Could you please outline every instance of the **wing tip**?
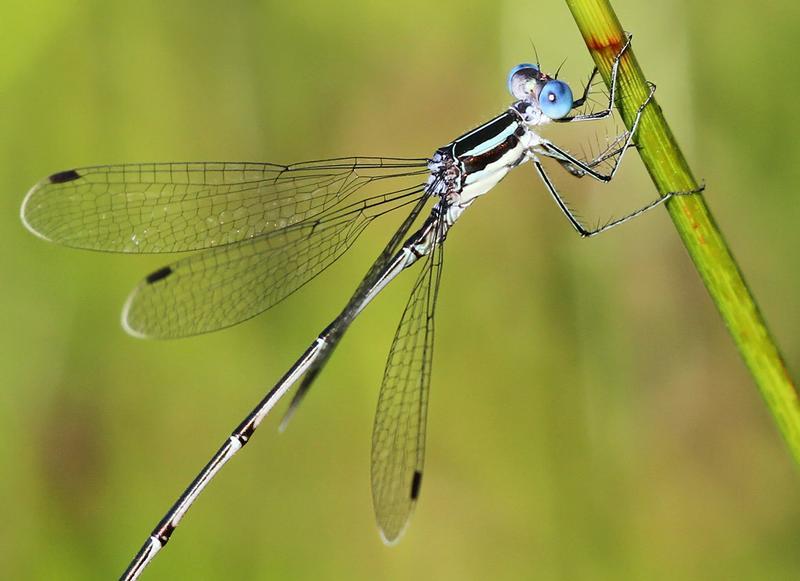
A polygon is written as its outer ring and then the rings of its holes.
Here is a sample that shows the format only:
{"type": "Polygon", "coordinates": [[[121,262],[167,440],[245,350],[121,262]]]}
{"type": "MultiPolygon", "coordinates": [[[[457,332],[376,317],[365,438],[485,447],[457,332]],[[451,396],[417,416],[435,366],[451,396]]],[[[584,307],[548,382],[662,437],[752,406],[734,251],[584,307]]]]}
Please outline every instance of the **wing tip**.
{"type": "Polygon", "coordinates": [[[172,266],[165,266],[147,275],[143,281],[130,293],[125,302],[122,309],[120,322],[123,329],[126,333],[136,338],[145,339],[159,338],[159,336],[137,329],[131,318],[131,314],[135,300],[141,289],[165,279],[174,273],[172,266]]]}
{"type": "Polygon", "coordinates": [[[409,498],[410,502],[409,510],[404,521],[400,526],[396,526],[397,523],[390,521],[398,519],[389,519],[389,522],[382,522],[382,518],[378,516],[378,527],[381,539],[384,545],[391,547],[397,545],[402,539],[410,523],[419,494],[422,477],[422,471],[416,470],[413,476],[409,498]]]}
{"type": "Polygon", "coordinates": [[[32,200],[39,191],[43,183],[48,183],[43,180],[31,187],[26,194],[20,207],[20,219],[23,225],[29,232],[37,237],[49,242],[53,241],[34,226],[29,219],[29,208],[32,200]]]}
{"type": "Polygon", "coordinates": [[[147,339],[151,337],[137,329],[132,325],[130,318],[130,313],[132,304],[139,290],[137,286],[130,294],[127,298],[123,306],[120,322],[124,331],[131,336],[140,339],[147,339]]]}
{"type": "Polygon", "coordinates": [[[290,407],[284,414],[279,424],[278,428],[278,432],[281,434],[285,433],[292,418],[293,418],[296,408],[290,407]]]}
{"type": "Polygon", "coordinates": [[[30,214],[31,202],[44,186],[55,184],[62,184],[77,180],[83,177],[76,169],[71,169],[52,174],[36,183],[26,194],[20,208],[20,219],[25,228],[34,235],[49,242],[54,241],[32,224],[30,219],[30,214]]]}
{"type": "Polygon", "coordinates": [[[404,526],[401,530],[390,537],[384,529],[379,525],[379,531],[381,539],[384,545],[388,547],[392,547],[397,545],[401,539],[404,531],[406,527],[404,526]]]}
{"type": "Polygon", "coordinates": [[[408,515],[406,519],[399,528],[392,527],[392,530],[388,530],[384,525],[379,522],[379,526],[378,526],[381,539],[384,545],[391,547],[396,546],[403,538],[409,526],[413,512],[413,505],[412,510],[408,515]]]}

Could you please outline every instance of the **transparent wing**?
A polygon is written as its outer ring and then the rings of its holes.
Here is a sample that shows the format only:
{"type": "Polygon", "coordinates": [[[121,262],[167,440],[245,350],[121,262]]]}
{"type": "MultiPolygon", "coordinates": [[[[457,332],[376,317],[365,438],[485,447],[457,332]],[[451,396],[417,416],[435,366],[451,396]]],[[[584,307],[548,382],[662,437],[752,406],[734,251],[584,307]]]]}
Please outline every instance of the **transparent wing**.
{"type": "Polygon", "coordinates": [[[419,185],[379,195],[332,210],[298,223],[254,238],[201,251],[158,270],[147,277],[132,292],[123,311],[123,326],[132,334],[143,337],[174,338],[207,332],[227,327],[252,317],[275,305],[315,277],[339,258],[352,244],[371,221],[388,212],[419,200],[425,190],[419,185]]]}
{"type": "Polygon", "coordinates": [[[350,157],[285,165],[243,162],[188,162],[129,164],[87,167],[59,172],[41,181],[30,190],[22,204],[21,217],[28,229],[42,238],[70,246],[94,250],[135,253],[179,252],[231,244],[272,232],[310,218],[336,206],[371,183],[393,177],[427,174],[426,159],[350,157]]]}
{"type": "Polygon", "coordinates": [[[382,537],[387,544],[395,543],[402,534],[412,513],[420,491],[424,461],[426,420],[434,335],[434,314],[443,260],[443,244],[437,244],[428,256],[417,279],[397,330],[389,355],[381,388],[373,432],[371,466],[373,504],[382,537]]]}
{"type": "Polygon", "coordinates": [[[394,270],[393,264],[406,240],[409,231],[425,207],[432,194],[426,192],[418,198],[414,206],[391,238],[375,261],[339,316],[326,330],[325,346],[317,359],[308,369],[301,383],[298,387],[279,427],[279,431],[284,431],[310,388],[324,367],[343,336],[358,314],[367,304],[377,285],[394,270]]]}

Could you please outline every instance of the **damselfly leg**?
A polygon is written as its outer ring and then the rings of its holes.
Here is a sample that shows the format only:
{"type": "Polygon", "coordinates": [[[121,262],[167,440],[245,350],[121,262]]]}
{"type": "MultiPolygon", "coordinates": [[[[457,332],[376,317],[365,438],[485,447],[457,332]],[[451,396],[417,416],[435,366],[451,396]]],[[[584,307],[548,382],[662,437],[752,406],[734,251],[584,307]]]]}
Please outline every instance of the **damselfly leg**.
{"type": "Polygon", "coordinates": [[[613,157],[613,151],[602,152],[593,160],[586,162],[579,159],[550,141],[544,139],[533,149],[533,153],[555,159],[562,167],[569,168],[568,170],[574,177],[581,177],[587,175],[599,181],[608,182],[612,180],[618,169],[625,153],[632,144],[643,112],[652,99],[656,89],[656,85],[649,83],[650,89],[648,96],[638,109],[630,130],[615,139],[609,147],[620,152],[615,158],[610,171],[606,173],[596,171],[594,167],[606,160],[613,157]],[[614,143],[624,138],[624,142],[618,149],[614,148],[614,143]]]}
{"type": "MultiPolygon", "coordinates": [[[[620,62],[624,54],[631,44],[632,38],[632,34],[626,34],[626,41],[614,59],[612,66],[609,87],[609,97],[607,105],[603,110],[589,113],[566,116],[559,119],[553,119],[554,122],[562,123],[588,121],[602,119],[608,117],[612,114],[616,95],[619,68],[620,62]]],[[[573,103],[573,110],[581,106],[585,103],[593,79],[597,72],[596,67],[592,73],[585,89],[582,97],[573,103]]]]}
{"type": "Polygon", "coordinates": [[[590,238],[631,220],[658,206],[662,205],[674,196],[695,195],[701,193],[704,188],[682,192],[670,192],[620,218],[613,219],[603,225],[593,229],[588,229],[583,226],[556,188],[539,160],[533,160],[534,165],[549,192],[558,206],[581,237],[590,238]]]}
{"type": "Polygon", "coordinates": [[[578,109],[584,105],[588,98],[590,93],[593,86],[594,80],[599,71],[597,67],[594,67],[589,77],[587,82],[584,87],[582,95],[579,99],[573,101],[572,111],[578,109]]]}
{"type": "Polygon", "coordinates": [[[561,168],[576,178],[583,178],[589,173],[580,167],[585,166],[594,169],[609,160],[615,160],[627,150],[620,144],[628,140],[628,134],[627,130],[609,142],[607,146],[594,157],[590,160],[584,161],[576,156],[572,156],[580,163],[577,165],[559,155],[553,156],[547,151],[542,149],[536,153],[555,160],[561,168]]]}
{"type": "MultiPolygon", "coordinates": [[[[557,189],[541,163],[535,156],[539,155],[551,158],[557,161],[559,165],[575,177],[589,176],[601,182],[610,182],[616,174],[624,154],[632,144],[643,112],[653,98],[656,88],[653,83],[649,83],[650,91],[647,97],[638,109],[630,130],[615,139],[607,149],[591,161],[582,161],[550,141],[542,139],[540,144],[529,153],[537,171],[557,205],[565,215],[575,230],[583,237],[592,237],[624,223],[666,202],[674,196],[697,194],[702,189],[684,192],[670,192],[643,206],[619,218],[613,219],[603,225],[593,229],[588,229],[583,226],[557,189]],[[594,167],[611,158],[615,159],[610,171],[606,173],[596,171],[594,167]],[[616,148],[615,143],[624,138],[624,144],[616,148]]],[[[610,90],[614,92],[614,84],[610,90]]]]}

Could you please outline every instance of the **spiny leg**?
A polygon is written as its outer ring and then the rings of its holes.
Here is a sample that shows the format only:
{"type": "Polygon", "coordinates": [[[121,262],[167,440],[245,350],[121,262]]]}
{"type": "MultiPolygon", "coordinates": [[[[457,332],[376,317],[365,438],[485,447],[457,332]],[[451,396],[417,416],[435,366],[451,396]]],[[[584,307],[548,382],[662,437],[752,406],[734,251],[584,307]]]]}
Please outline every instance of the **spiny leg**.
{"type": "Polygon", "coordinates": [[[631,146],[643,112],[652,99],[656,89],[656,85],[648,81],[650,89],[648,96],[638,109],[630,130],[617,137],[604,152],[600,153],[594,160],[584,162],[548,140],[542,140],[533,151],[538,154],[554,159],[565,169],[575,177],[579,178],[586,175],[603,182],[611,181],[620,165],[625,152],[631,146]],[[606,174],[592,169],[599,164],[615,156],[619,153],[610,171],[606,174]],[[624,145],[615,149],[617,143],[624,138],[624,145]]]}
{"type": "MultiPolygon", "coordinates": [[[[584,121],[606,118],[612,113],[616,94],[616,87],[620,60],[622,56],[631,44],[632,34],[627,34],[627,41],[615,58],[612,65],[608,105],[604,110],[587,114],[569,116],[553,120],[560,123],[584,121]]],[[[588,91],[588,86],[582,98],[578,100],[582,106],[588,91]]]]}
{"type": "Polygon", "coordinates": [[[670,192],[642,207],[620,218],[611,221],[595,229],[588,229],[583,226],[558,192],[539,160],[534,158],[533,162],[540,176],[557,205],[565,215],[573,227],[581,237],[592,237],[630,220],[664,203],[675,196],[697,194],[703,191],[704,186],[691,191],[675,192],[670,192]]]}
{"type": "Polygon", "coordinates": [[[594,79],[598,72],[598,68],[595,66],[592,71],[586,84],[582,96],[578,99],[573,101],[572,110],[582,107],[587,99],[593,83],[594,79]]]}
{"type": "MultiPolygon", "coordinates": [[[[623,147],[618,144],[627,138],[627,131],[618,136],[602,151],[593,159],[582,163],[590,168],[594,168],[602,163],[624,152],[623,147]]],[[[543,150],[535,152],[553,159],[566,171],[576,178],[582,178],[588,175],[586,171],[578,167],[569,161],[558,157],[553,157],[547,152],[543,150]]]]}

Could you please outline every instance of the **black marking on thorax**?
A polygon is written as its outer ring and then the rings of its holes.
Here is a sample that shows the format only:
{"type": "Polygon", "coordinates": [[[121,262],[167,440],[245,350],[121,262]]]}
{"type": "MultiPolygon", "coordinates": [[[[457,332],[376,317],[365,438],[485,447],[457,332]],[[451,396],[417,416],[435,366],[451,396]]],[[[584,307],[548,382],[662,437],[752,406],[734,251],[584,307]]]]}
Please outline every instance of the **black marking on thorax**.
{"type": "Polygon", "coordinates": [[[466,175],[482,171],[488,166],[499,160],[509,151],[517,146],[521,137],[525,134],[526,128],[517,111],[508,110],[480,127],[456,139],[451,146],[451,154],[462,163],[466,175]]]}

